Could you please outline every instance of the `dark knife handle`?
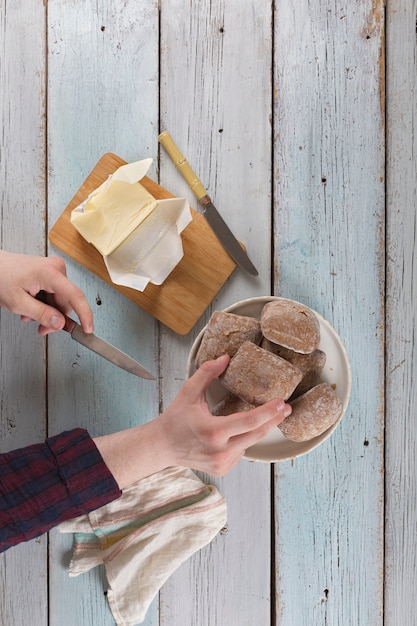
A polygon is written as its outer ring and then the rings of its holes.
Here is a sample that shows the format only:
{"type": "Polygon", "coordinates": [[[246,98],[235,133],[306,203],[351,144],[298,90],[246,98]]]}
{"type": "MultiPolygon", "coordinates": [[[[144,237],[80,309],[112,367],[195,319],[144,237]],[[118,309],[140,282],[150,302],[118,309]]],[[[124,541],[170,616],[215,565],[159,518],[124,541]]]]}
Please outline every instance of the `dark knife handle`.
{"type": "Polygon", "coordinates": [[[73,331],[77,324],[75,321],[68,317],[69,316],[64,315],[65,321],[65,322],[64,326],[62,330],[66,331],[72,334],[73,331]]]}
{"type": "MultiPolygon", "coordinates": [[[[70,333],[72,333],[77,324],[76,323],[76,322],[64,314],[65,322],[63,329],[61,330],[64,330],[70,333]]],[[[46,304],[50,304],[48,301],[47,297],[47,293],[43,290],[42,290],[37,293],[36,298],[37,299],[42,302],[46,304]]],[[[55,305],[50,305],[53,306],[55,305]]]]}

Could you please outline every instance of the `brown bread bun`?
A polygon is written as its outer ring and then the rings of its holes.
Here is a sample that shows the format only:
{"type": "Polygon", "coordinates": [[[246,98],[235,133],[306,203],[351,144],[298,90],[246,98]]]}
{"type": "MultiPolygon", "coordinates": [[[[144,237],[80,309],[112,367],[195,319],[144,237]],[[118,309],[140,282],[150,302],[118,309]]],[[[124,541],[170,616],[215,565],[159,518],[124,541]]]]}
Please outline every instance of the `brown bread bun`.
{"type": "Polygon", "coordinates": [[[280,357],[273,354],[246,340],[240,347],[230,362],[225,372],[221,375],[220,380],[229,391],[252,405],[260,405],[274,398],[279,397],[285,400],[289,398],[303,377],[301,371],[280,357]]]}
{"type": "Polygon", "coordinates": [[[226,353],[233,357],[241,344],[245,341],[250,341],[256,344],[260,343],[262,336],[259,320],[249,317],[219,311],[215,311],[212,315],[208,323],[196,356],[195,364],[197,369],[206,361],[214,359],[226,353]]]}
{"type": "Polygon", "coordinates": [[[212,411],[212,414],[216,416],[222,416],[231,415],[231,414],[249,410],[255,407],[252,405],[238,397],[232,394],[228,394],[227,396],[216,405],[212,411]]]}
{"type": "Polygon", "coordinates": [[[291,363],[301,371],[304,376],[292,395],[292,399],[301,395],[319,383],[321,374],[326,362],[326,355],[323,351],[318,349],[311,353],[307,354],[299,353],[274,343],[263,337],[260,346],[263,348],[283,358],[291,363]]]}
{"type": "Polygon", "coordinates": [[[321,383],[300,396],[290,403],[292,407],[292,413],[282,422],[278,426],[286,438],[296,442],[300,442],[307,441],[320,435],[336,422],[342,413],[343,407],[342,403],[330,385],[326,383],[321,383]]]}
{"type": "Polygon", "coordinates": [[[270,341],[297,352],[305,354],[313,352],[318,348],[320,341],[320,329],[319,322],[315,314],[307,307],[292,301],[283,299],[269,302],[263,308],[261,314],[261,329],[264,336],[270,341]]]}

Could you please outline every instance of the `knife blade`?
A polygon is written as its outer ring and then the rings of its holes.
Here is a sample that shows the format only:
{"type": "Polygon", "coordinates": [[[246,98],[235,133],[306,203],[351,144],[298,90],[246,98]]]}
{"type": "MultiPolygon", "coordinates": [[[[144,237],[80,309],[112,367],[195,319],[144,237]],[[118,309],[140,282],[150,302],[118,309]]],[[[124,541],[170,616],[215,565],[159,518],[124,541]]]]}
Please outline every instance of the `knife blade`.
{"type": "Polygon", "coordinates": [[[169,132],[165,131],[158,136],[158,140],[165,149],[177,168],[184,178],[202,206],[202,213],[210,226],[227,252],[241,268],[253,275],[257,276],[258,272],[245,251],[239,243],[213,204],[211,199],[200,180],[194,172],[186,159],[174,142],[169,132]]]}
{"type": "Polygon", "coordinates": [[[69,332],[74,340],[119,367],[139,377],[155,381],[155,377],[149,372],[139,363],[122,351],[111,344],[91,333],[85,333],[80,325],[69,317],[65,316],[65,323],[63,330],[69,332]]]}

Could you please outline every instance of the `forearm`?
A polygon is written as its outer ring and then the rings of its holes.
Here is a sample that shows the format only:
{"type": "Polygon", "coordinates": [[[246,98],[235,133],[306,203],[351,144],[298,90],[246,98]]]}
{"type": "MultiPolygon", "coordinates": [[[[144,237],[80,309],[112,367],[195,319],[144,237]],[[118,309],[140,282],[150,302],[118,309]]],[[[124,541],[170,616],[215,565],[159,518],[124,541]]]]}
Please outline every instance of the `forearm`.
{"type": "Polygon", "coordinates": [[[164,433],[160,428],[158,419],[142,425],[108,435],[94,438],[94,442],[107,466],[121,489],[143,478],[177,463],[173,451],[169,449],[164,433]]]}
{"type": "Polygon", "coordinates": [[[209,383],[222,372],[229,361],[229,357],[221,357],[216,361],[207,362],[185,383],[176,397],[162,414],[150,422],[128,430],[97,438],[94,440],[103,458],[121,489],[145,477],[171,466],[181,466],[218,476],[227,473],[241,458],[247,448],[263,438],[291,412],[291,407],[285,404],[282,399],[277,399],[249,411],[226,416],[214,416],[210,413],[204,393],[209,383]]]}
{"type": "Polygon", "coordinates": [[[230,357],[226,356],[204,364],[183,386],[174,400],[161,415],[145,424],[120,432],[91,439],[86,430],[78,429],[50,438],[44,443],[0,455],[0,551],[40,535],[62,521],[87,513],[119,497],[121,489],[169,466],[183,466],[218,476],[227,473],[242,457],[246,449],[264,437],[292,411],[280,398],[249,411],[221,417],[210,414],[205,395],[208,384],[224,371],[230,357]]]}

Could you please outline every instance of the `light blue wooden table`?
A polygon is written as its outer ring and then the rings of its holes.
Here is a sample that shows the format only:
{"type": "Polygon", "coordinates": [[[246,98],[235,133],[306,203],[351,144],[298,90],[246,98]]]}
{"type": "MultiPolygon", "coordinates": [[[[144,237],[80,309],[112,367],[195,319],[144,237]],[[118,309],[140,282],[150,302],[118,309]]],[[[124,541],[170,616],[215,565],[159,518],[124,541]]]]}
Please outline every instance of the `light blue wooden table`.
{"type": "MultiPolygon", "coordinates": [[[[111,150],[128,161],[154,157],[151,176],[175,194],[195,200],[165,154],[158,152],[157,132],[169,129],[209,189],[213,199],[260,271],[257,280],[236,270],[190,334],[181,338],[67,257],[68,276],[84,289],[94,310],[97,333],[135,355],[159,377],[156,385],[135,380],[72,344],[64,334],[56,334],[46,342],[37,335],[35,324],[22,325],[17,317],[1,311],[0,432],[2,450],[21,446],[74,426],[85,426],[96,436],[153,418],[174,396],[184,380],[187,351],[212,311],[251,296],[276,294],[303,301],[329,319],[346,343],[353,372],[352,396],[347,414],[333,436],[309,455],[273,466],[242,461],[227,477],[214,481],[228,501],[228,529],[180,568],[164,586],[148,612],[144,626],[414,626],[417,614],[416,317],[417,80],[416,0],[384,0],[270,2],[266,0],[81,0],[0,0],[0,134],[1,247],[19,252],[58,254],[47,242],[47,233],[100,157],[111,150]]],[[[67,577],[71,539],[54,532],[4,553],[0,559],[0,622],[2,626],[110,626],[114,622],[106,603],[104,571],[95,570],[74,580],[67,577]]]]}

